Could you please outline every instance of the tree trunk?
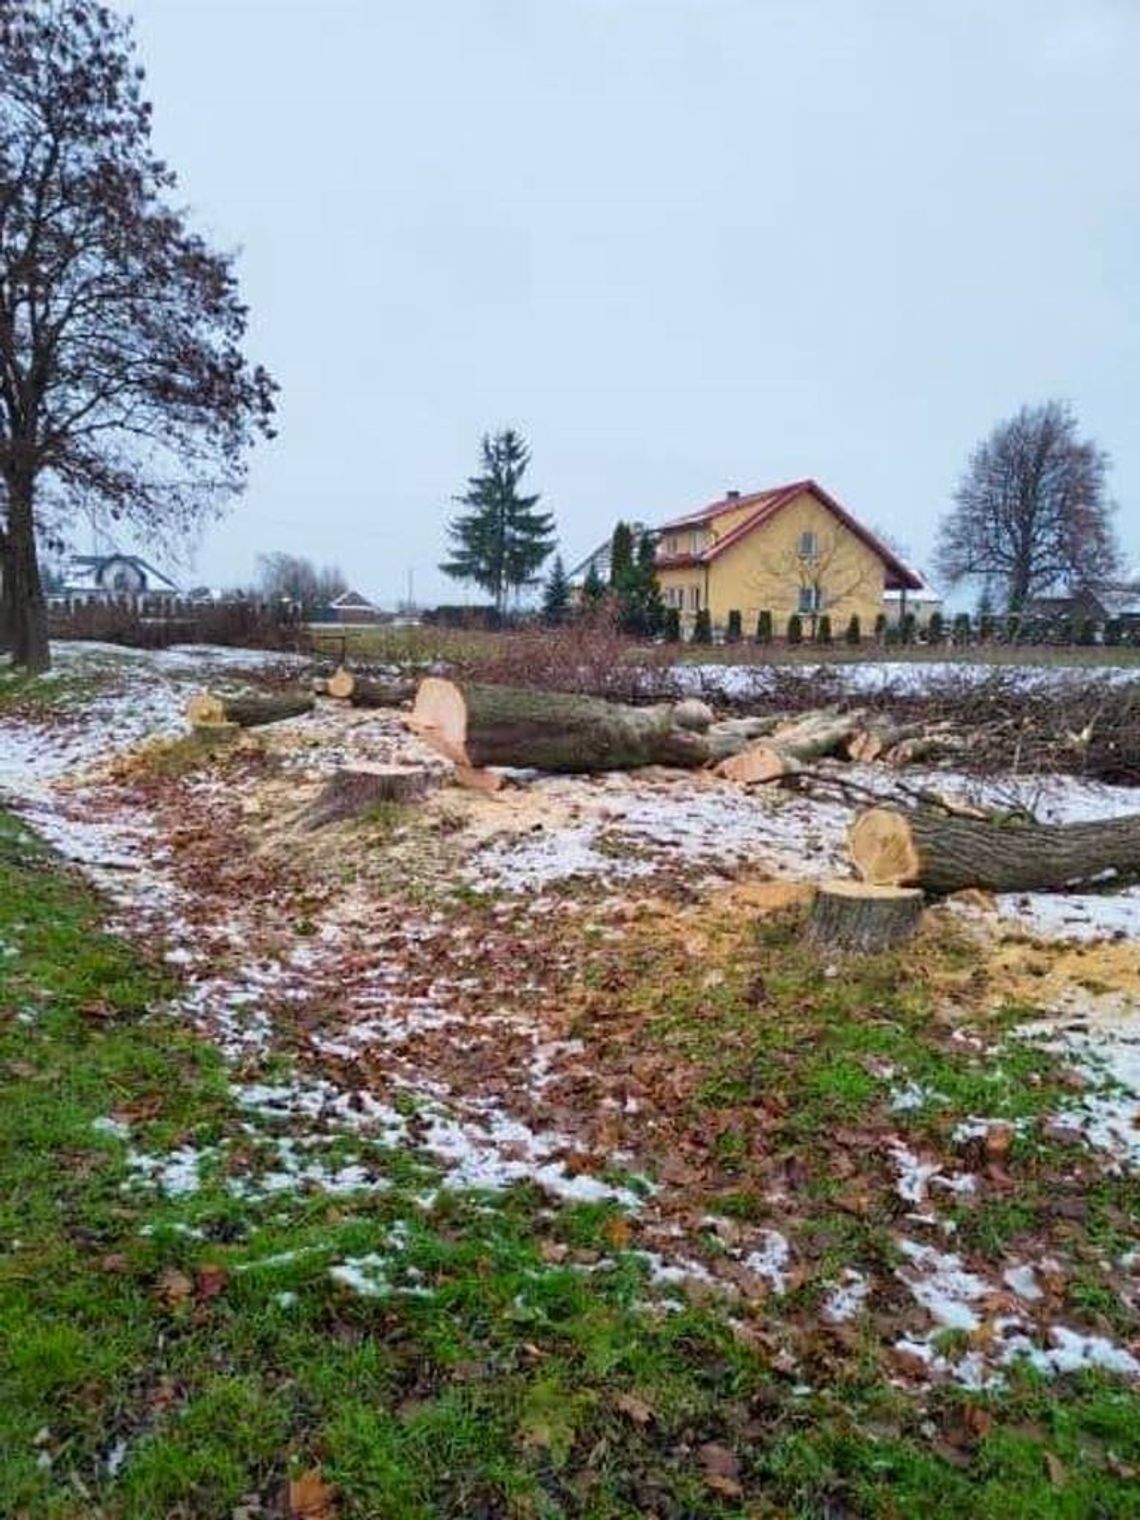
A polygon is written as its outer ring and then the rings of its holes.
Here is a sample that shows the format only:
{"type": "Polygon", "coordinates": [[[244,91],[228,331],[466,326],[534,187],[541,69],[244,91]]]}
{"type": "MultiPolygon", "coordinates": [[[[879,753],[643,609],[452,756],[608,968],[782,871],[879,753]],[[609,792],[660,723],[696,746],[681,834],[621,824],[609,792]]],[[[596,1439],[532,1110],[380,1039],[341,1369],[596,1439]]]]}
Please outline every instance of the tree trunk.
{"type": "Polygon", "coordinates": [[[308,713],[315,707],[313,695],[303,692],[294,693],[260,694],[239,697],[223,697],[205,693],[198,693],[190,697],[187,707],[187,719],[195,727],[225,724],[235,724],[244,728],[264,725],[308,713]]]}
{"type": "Polygon", "coordinates": [[[341,667],[325,683],[326,694],[331,697],[348,701],[353,707],[372,708],[399,706],[415,697],[419,684],[414,678],[379,680],[361,676],[341,667]]]}
{"type": "Polygon", "coordinates": [[[808,919],[807,939],[818,948],[830,952],[866,954],[882,953],[893,949],[911,937],[917,929],[923,905],[923,894],[918,889],[875,885],[843,879],[822,882],[814,896],[808,919]]]}
{"type": "Polygon", "coordinates": [[[305,816],[305,826],[315,829],[349,819],[354,819],[383,804],[408,804],[420,801],[440,786],[443,778],[439,773],[420,768],[360,764],[336,770],[305,816]]]}
{"type": "Polygon", "coordinates": [[[836,716],[831,709],[809,714],[774,734],[770,739],[750,746],[717,766],[719,773],[729,779],[744,783],[769,782],[799,771],[802,762],[827,756],[837,752],[864,719],[860,712],[836,716]]]}
{"type": "Polygon", "coordinates": [[[34,484],[31,476],[14,471],[7,474],[4,483],[8,494],[7,569],[10,573],[12,652],[13,662],[34,675],[51,668],[46,605],[40,576],[34,526],[34,484]]]}
{"type": "Polygon", "coordinates": [[[455,765],[468,767],[509,766],[564,773],[608,771],[657,764],[691,768],[705,764],[710,752],[705,736],[675,726],[668,708],[640,709],[570,694],[478,685],[464,686],[430,676],[420,686],[408,725],[455,765]]]}
{"type": "Polygon", "coordinates": [[[997,892],[1065,888],[1102,878],[1108,873],[1140,870],[1140,813],[1103,821],[1050,826],[1007,825],[922,811],[904,813],[888,808],[874,808],[858,816],[849,833],[849,849],[860,875],[871,883],[916,886],[940,895],[973,886],[997,892]]]}
{"type": "Polygon", "coordinates": [[[7,538],[0,532],[0,652],[11,652],[15,647],[15,606],[13,596],[13,575],[7,538]]]}

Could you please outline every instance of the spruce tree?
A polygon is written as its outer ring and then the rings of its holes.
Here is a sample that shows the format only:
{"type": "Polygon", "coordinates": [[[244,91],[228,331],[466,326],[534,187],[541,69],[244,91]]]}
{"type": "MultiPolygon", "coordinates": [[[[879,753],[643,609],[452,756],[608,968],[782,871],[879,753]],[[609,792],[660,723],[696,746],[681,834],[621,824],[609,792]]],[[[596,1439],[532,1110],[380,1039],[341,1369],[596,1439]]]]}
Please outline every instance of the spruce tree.
{"type": "Polygon", "coordinates": [[[454,544],[452,556],[439,567],[453,579],[472,582],[492,596],[498,613],[504,613],[510,594],[536,583],[538,571],[553,550],[553,515],[537,511],[539,494],[524,495],[518,490],[531,455],[521,434],[509,428],[494,435],[484,435],[481,446],[482,473],[469,478],[467,490],[455,500],[468,509],[450,522],[447,531],[454,544]]]}
{"type": "Polygon", "coordinates": [[[545,622],[552,626],[560,625],[566,621],[570,606],[570,586],[561,555],[556,555],[544,589],[543,604],[543,615],[545,622]]]}
{"type": "Polygon", "coordinates": [[[582,596],[584,604],[588,606],[596,606],[606,597],[606,587],[595,562],[591,560],[582,587],[582,596]]]}

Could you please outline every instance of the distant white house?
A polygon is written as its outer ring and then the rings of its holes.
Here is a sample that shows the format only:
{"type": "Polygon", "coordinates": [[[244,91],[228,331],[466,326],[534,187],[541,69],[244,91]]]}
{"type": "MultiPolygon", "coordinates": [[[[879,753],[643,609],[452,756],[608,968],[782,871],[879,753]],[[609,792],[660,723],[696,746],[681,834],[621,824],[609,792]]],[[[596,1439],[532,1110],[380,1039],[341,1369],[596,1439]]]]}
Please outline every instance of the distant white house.
{"type": "MultiPolygon", "coordinates": [[[[608,585],[610,578],[612,539],[608,538],[568,572],[568,579],[572,588],[580,589],[593,567],[603,582],[608,585]]],[[[635,544],[644,535],[651,531],[646,523],[632,521],[629,525],[635,544]]]]}
{"type": "Polygon", "coordinates": [[[909,614],[914,616],[916,627],[925,628],[935,612],[940,613],[944,611],[943,597],[928,582],[922,572],[918,572],[923,584],[916,590],[888,590],[883,592],[883,609],[890,627],[899,626],[903,616],[909,614]]]}
{"type": "Polygon", "coordinates": [[[148,595],[175,596],[180,594],[180,588],[170,577],[140,556],[117,552],[98,555],[74,555],[62,566],[61,583],[53,595],[57,597],[76,598],[94,601],[106,601],[118,598],[148,595]]]}

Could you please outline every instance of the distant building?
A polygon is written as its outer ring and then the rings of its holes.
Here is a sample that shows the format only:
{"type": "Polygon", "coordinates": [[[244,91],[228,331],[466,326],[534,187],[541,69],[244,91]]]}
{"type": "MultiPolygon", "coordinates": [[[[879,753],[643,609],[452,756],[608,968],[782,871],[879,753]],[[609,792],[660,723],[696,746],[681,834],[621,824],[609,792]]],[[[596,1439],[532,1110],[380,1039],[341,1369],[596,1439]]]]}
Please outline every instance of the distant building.
{"type": "Polygon", "coordinates": [[[118,598],[149,595],[178,596],[181,590],[169,576],[139,556],[117,552],[100,555],[74,555],[63,565],[59,582],[52,596],[97,601],[110,601],[118,598]]]}
{"type": "MultiPolygon", "coordinates": [[[[603,543],[596,548],[568,572],[568,579],[572,588],[580,589],[593,568],[604,584],[610,584],[612,538],[608,537],[603,543]]],[[[651,531],[646,523],[632,521],[629,525],[635,544],[643,536],[651,531]]]]}
{"type": "Polygon", "coordinates": [[[387,620],[387,615],[382,612],[362,594],[349,588],[329,604],[329,614],[332,621],[340,623],[374,623],[387,620]]]}
{"type": "Polygon", "coordinates": [[[839,632],[854,615],[868,631],[884,607],[884,594],[894,592],[903,600],[922,588],[922,579],[836,499],[811,479],[743,494],[735,489],[711,504],[667,522],[657,529],[657,573],[665,605],[678,610],[683,628],[693,623],[698,612],[707,611],[714,627],[725,625],[732,610],[741,614],[745,628],[756,628],[760,611],[768,611],[781,633],[794,613],[814,620],[826,611],[839,632]]]}
{"type": "Polygon", "coordinates": [[[944,613],[943,597],[928,583],[923,575],[919,572],[921,584],[918,588],[904,590],[896,588],[885,590],[883,596],[883,608],[889,628],[899,626],[904,613],[913,615],[916,628],[925,629],[934,613],[944,613]]]}

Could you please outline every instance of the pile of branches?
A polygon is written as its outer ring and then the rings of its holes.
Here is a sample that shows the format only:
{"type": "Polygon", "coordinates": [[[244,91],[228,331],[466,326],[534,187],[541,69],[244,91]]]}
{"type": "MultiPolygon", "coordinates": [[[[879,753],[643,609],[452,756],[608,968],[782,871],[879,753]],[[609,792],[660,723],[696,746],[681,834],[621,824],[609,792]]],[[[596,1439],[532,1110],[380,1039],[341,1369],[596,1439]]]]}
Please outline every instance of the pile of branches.
{"type": "Polygon", "coordinates": [[[856,706],[904,729],[922,728],[953,739],[940,746],[959,768],[977,773],[1076,774],[1117,784],[1140,785],[1140,679],[1116,679],[1093,670],[1045,668],[1034,670],[997,668],[983,675],[949,666],[936,677],[925,671],[921,685],[904,677],[865,684],[856,697],[851,692],[843,666],[806,670],[775,666],[756,672],[751,687],[733,680],[731,673],[709,671],[700,693],[706,699],[751,714],[807,714],[825,705],[846,709],[856,706]]]}

